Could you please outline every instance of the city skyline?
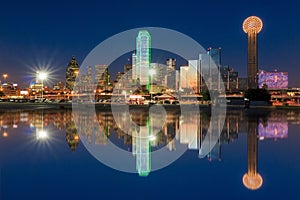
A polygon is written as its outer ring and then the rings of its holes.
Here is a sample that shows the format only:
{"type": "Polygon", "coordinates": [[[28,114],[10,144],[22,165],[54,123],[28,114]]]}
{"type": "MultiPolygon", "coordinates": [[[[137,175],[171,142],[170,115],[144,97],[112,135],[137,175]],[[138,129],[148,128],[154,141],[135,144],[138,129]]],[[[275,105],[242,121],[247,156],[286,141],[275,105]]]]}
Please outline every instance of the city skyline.
{"type": "Polygon", "coordinates": [[[296,156],[299,151],[300,105],[300,68],[298,60],[300,49],[300,1],[271,2],[266,0],[237,1],[231,0],[200,1],[196,0],[174,1],[168,0],[134,1],[114,0],[104,1],[12,0],[1,3],[0,10],[0,194],[0,199],[93,199],[97,198],[114,199],[221,199],[282,199],[298,197],[300,157],[296,156]],[[170,190],[146,193],[145,188],[164,188],[169,185],[170,190]]]}
{"type": "Polygon", "coordinates": [[[79,63],[83,62],[84,57],[100,42],[114,34],[134,27],[155,26],[170,28],[181,32],[193,38],[204,47],[222,47],[223,61],[241,73],[241,78],[247,75],[246,60],[247,54],[245,49],[246,45],[245,36],[240,26],[245,18],[252,15],[258,16],[264,21],[265,27],[259,35],[260,41],[259,64],[258,68],[268,71],[272,71],[276,68],[281,71],[287,71],[290,75],[289,83],[292,87],[300,85],[297,75],[298,70],[297,55],[299,47],[299,27],[295,26],[300,19],[297,13],[298,2],[290,2],[286,4],[272,4],[272,11],[269,7],[269,2],[259,2],[247,5],[247,7],[243,6],[241,2],[221,2],[211,3],[205,2],[202,7],[213,7],[221,12],[212,13],[210,19],[205,18],[199,23],[198,19],[209,15],[211,11],[203,9],[198,15],[193,14],[188,16],[174,14],[186,7],[193,13],[196,8],[194,0],[183,3],[175,4],[168,2],[161,2],[155,7],[159,10],[170,4],[174,10],[171,18],[162,14],[149,18],[134,18],[133,16],[142,12],[137,4],[117,2],[121,7],[115,10],[109,9],[103,9],[107,14],[114,13],[107,21],[98,16],[93,15],[65,14],[68,10],[74,9],[79,11],[83,8],[88,9],[84,13],[91,12],[98,7],[111,8],[111,2],[99,3],[94,2],[88,3],[63,3],[57,4],[44,2],[47,6],[37,3],[19,3],[17,7],[12,3],[7,3],[1,7],[2,18],[0,22],[3,28],[0,34],[0,74],[8,73],[10,78],[27,82],[29,78],[27,72],[34,67],[48,66],[52,67],[57,71],[58,79],[64,78],[65,70],[71,56],[75,55],[79,63]],[[122,10],[127,10],[127,15],[121,17],[122,10]],[[113,26],[110,21],[118,22],[119,26],[113,26]],[[20,27],[15,24],[21,24],[21,32],[16,30],[20,27]],[[282,10],[290,10],[282,15],[282,10]],[[53,11],[56,15],[52,15],[48,10],[53,11]],[[195,28],[191,29],[195,24],[200,24],[195,28]],[[221,35],[219,30],[226,25],[226,29],[221,29],[221,35]],[[280,23],[280,30],[276,27],[280,23]],[[62,20],[54,20],[58,17],[62,20]],[[34,10],[39,12],[29,12],[34,10]]]}

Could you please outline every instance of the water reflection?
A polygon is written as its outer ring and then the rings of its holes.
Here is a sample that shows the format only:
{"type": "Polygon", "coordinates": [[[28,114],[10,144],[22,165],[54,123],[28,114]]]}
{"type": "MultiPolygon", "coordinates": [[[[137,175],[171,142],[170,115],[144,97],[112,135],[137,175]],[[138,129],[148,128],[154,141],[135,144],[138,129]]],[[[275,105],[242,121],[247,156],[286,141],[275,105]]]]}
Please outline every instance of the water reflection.
{"type": "Polygon", "coordinates": [[[260,188],[263,184],[263,180],[261,176],[257,171],[258,165],[258,119],[257,113],[249,113],[248,116],[248,123],[247,127],[248,129],[247,133],[248,135],[247,139],[248,157],[248,169],[247,173],[243,176],[243,183],[245,187],[251,190],[255,190],[260,188]]]}
{"type": "MultiPolygon", "coordinates": [[[[13,137],[9,134],[11,129],[22,130],[26,127],[30,127],[32,131],[36,134],[36,140],[50,140],[49,134],[47,130],[50,125],[59,130],[65,130],[65,140],[70,149],[73,153],[80,144],[79,140],[85,138],[90,145],[96,145],[104,146],[111,142],[123,149],[130,152],[135,161],[135,167],[140,176],[146,176],[150,173],[152,165],[151,160],[151,152],[155,152],[164,147],[170,152],[177,151],[180,145],[186,145],[190,151],[198,151],[198,155],[201,154],[200,150],[204,139],[208,132],[210,120],[210,112],[206,111],[201,111],[199,115],[193,112],[181,113],[180,110],[167,110],[164,114],[163,120],[154,112],[152,116],[148,115],[149,110],[141,109],[132,109],[129,116],[122,112],[117,112],[114,117],[110,110],[98,110],[94,116],[87,112],[72,116],[72,110],[65,110],[32,110],[4,111],[0,112],[0,120],[1,134],[2,138],[13,137]],[[75,120],[80,122],[78,126],[75,125],[75,120]],[[133,120],[130,123],[129,117],[133,120]],[[99,123],[99,127],[94,125],[99,123]]],[[[258,140],[269,139],[275,140],[288,138],[288,128],[289,124],[300,124],[300,112],[296,111],[272,110],[260,111],[258,115],[250,111],[238,110],[228,110],[223,128],[218,120],[214,122],[214,128],[222,131],[217,143],[210,148],[212,149],[206,157],[209,162],[222,160],[221,149],[223,145],[229,144],[238,139],[239,134],[247,134],[248,164],[248,170],[243,179],[243,184],[250,190],[261,188],[263,181],[258,172],[258,140]]]]}

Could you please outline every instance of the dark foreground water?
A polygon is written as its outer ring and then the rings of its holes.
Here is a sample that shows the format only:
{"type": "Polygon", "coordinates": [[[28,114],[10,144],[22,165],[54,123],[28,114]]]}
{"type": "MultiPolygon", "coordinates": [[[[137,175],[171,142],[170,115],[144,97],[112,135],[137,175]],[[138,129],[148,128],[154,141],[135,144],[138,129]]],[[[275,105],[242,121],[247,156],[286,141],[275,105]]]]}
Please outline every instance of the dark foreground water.
{"type": "Polygon", "coordinates": [[[300,178],[300,111],[284,110],[228,110],[224,121],[214,121],[212,129],[220,131],[218,138],[208,134],[211,116],[208,111],[181,113],[175,110],[171,110],[164,113],[164,123],[160,115],[153,115],[150,119],[146,110],[140,109],[131,110],[129,117],[122,112],[117,112],[113,116],[111,111],[97,111],[94,117],[87,113],[73,114],[71,110],[8,110],[0,112],[0,196],[2,200],[13,199],[295,199],[299,198],[300,178]],[[154,171],[156,157],[150,153],[164,149],[164,155],[159,159],[166,160],[168,156],[180,151],[184,146],[187,150],[179,158],[162,169],[154,171]],[[127,152],[131,158],[127,161],[106,150],[111,144],[115,145],[123,152],[127,152]],[[100,162],[102,153],[112,160],[113,169],[100,162]],[[212,150],[203,157],[200,149],[205,146],[212,150]],[[127,135],[128,132],[142,136],[147,135],[146,139],[127,135]],[[116,169],[131,169],[134,173],[120,172],[116,169]],[[157,134],[152,134],[153,130],[158,128],[157,134]]]}

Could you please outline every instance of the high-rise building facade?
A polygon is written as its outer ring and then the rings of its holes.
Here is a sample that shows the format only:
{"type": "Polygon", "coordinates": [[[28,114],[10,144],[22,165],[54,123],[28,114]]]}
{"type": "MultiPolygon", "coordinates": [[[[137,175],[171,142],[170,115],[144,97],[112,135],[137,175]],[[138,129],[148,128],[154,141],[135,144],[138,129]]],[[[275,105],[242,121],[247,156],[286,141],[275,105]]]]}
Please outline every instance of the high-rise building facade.
{"type": "Polygon", "coordinates": [[[151,80],[151,84],[155,84],[160,85],[164,83],[164,81],[166,73],[166,65],[161,64],[157,63],[151,63],[150,65],[150,69],[153,70],[149,73],[151,80]]]}
{"type": "Polygon", "coordinates": [[[168,76],[173,70],[176,70],[176,59],[174,59],[170,58],[166,60],[166,72],[168,76]]]}
{"type": "Polygon", "coordinates": [[[105,75],[107,75],[105,73],[108,67],[108,65],[95,65],[95,83],[99,83],[102,79],[105,79],[105,75]]]}
{"type": "Polygon", "coordinates": [[[165,85],[166,85],[168,89],[170,89],[174,91],[178,91],[179,87],[179,70],[174,70],[170,72],[170,74],[165,76],[165,85]]]}
{"type": "Polygon", "coordinates": [[[207,54],[200,54],[198,63],[199,61],[200,78],[199,76],[200,92],[201,92],[208,89],[211,89],[212,85],[211,82],[211,75],[210,60],[210,56],[207,54]]]}
{"type": "Polygon", "coordinates": [[[108,65],[95,65],[95,84],[97,84],[98,89],[102,90],[106,90],[108,88],[106,87],[110,85],[110,75],[108,71],[108,65]]]}
{"type": "Polygon", "coordinates": [[[76,80],[77,75],[78,77],[79,69],[78,64],[74,56],[73,56],[71,60],[68,65],[66,73],[66,88],[70,90],[71,91],[73,90],[74,84],[76,80]]]}
{"type": "Polygon", "coordinates": [[[133,83],[136,83],[137,78],[137,74],[136,71],[137,73],[136,64],[136,56],[135,51],[132,55],[132,79],[133,83]]]}
{"type": "Polygon", "coordinates": [[[221,66],[221,48],[209,48],[207,52],[207,53],[210,57],[210,71],[212,83],[212,88],[210,88],[214,90],[218,90],[220,91],[221,84],[220,71],[219,73],[221,66]]]}
{"type": "Polygon", "coordinates": [[[139,81],[140,85],[146,85],[148,90],[149,88],[149,71],[151,59],[151,38],[149,32],[145,30],[140,30],[136,39],[136,76],[139,81]]]}
{"type": "Polygon", "coordinates": [[[184,90],[185,89],[189,88],[189,66],[181,66],[180,69],[180,89],[184,90]]]}
{"type": "Polygon", "coordinates": [[[236,72],[231,68],[228,66],[221,66],[220,71],[221,80],[221,84],[223,84],[227,91],[233,91],[238,90],[238,72],[236,72]]]}
{"type": "Polygon", "coordinates": [[[133,75],[132,70],[132,65],[130,64],[125,64],[124,67],[124,72],[126,76],[127,81],[128,80],[132,80],[132,73],[133,75]]]}
{"type": "Polygon", "coordinates": [[[188,70],[188,77],[190,89],[191,88],[195,93],[199,93],[200,89],[200,75],[199,71],[200,71],[198,63],[198,60],[188,60],[189,69],[188,70]]]}

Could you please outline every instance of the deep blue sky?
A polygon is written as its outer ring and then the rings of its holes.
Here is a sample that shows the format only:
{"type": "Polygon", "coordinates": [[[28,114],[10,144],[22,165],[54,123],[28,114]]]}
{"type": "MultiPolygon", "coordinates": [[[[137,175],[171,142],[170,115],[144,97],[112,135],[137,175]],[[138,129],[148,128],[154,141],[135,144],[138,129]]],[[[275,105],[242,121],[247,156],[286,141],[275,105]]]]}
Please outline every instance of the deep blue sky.
{"type": "Polygon", "coordinates": [[[80,64],[90,51],[103,40],[122,31],[134,28],[148,26],[163,27],[176,30],[190,36],[206,48],[211,47],[222,47],[222,65],[229,65],[239,72],[241,76],[246,76],[246,44],[246,36],[241,27],[243,20],[250,15],[257,15],[264,21],[264,27],[259,36],[259,68],[269,70],[277,69],[289,72],[289,86],[300,85],[299,73],[300,71],[298,61],[300,53],[300,17],[298,13],[300,5],[297,1],[282,1],[278,2],[262,1],[201,1],[197,0],[173,1],[154,0],[150,1],[132,1],[128,0],[120,1],[111,0],[107,1],[32,1],[11,1],[1,2],[0,11],[0,74],[8,73],[11,80],[16,80],[27,83],[30,78],[30,72],[33,66],[44,65],[48,64],[57,70],[55,77],[64,78],[66,67],[72,55],[75,55],[80,64]]]}

